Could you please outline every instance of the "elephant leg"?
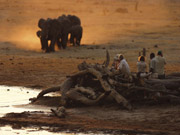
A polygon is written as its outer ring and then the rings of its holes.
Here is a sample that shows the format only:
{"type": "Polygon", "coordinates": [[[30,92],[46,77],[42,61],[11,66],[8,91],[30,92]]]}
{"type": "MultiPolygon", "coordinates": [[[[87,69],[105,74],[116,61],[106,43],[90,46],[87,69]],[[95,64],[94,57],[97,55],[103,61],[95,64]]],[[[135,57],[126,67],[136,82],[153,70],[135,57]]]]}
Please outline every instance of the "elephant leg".
{"type": "Polygon", "coordinates": [[[62,40],[62,45],[63,49],[66,49],[66,41],[64,40],[62,40]]]}
{"type": "Polygon", "coordinates": [[[66,34],[67,35],[62,36],[62,45],[63,49],[66,49],[68,39],[68,35],[66,34]]]}
{"type": "Polygon", "coordinates": [[[48,46],[48,40],[46,38],[42,37],[40,38],[41,42],[41,48],[42,50],[46,50],[47,53],[49,51],[48,46]]]}
{"type": "Polygon", "coordinates": [[[73,45],[74,47],[76,45],[75,36],[72,32],[71,35],[70,41],[73,45]]]}
{"type": "Polygon", "coordinates": [[[55,47],[56,39],[52,39],[50,44],[49,49],[50,51],[55,52],[55,47]]]}
{"type": "Polygon", "coordinates": [[[81,38],[77,38],[76,43],[79,47],[80,46],[81,40],[81,38]]]}
{"type": "Polygon", "coordinates": [[[43,41],[43,38],[40,38],[41,44],[41,49],[44,50],[46,49],[45,45],[45,41],[43,41]]]}
{"type": "Polygon", "coordinates": [[[76,39],[76,43],[79,47],[80,45],[80,44],[79,40],[76,39]]]}
{"type": "Polygon", "coordinates": [[[80,45],[82,36],[82,32],[80,32],[76,37],[76,41],[77,45],[81,46],[80,45]]]}
{"type": "Polygon", "coordinates": [[[79,47],[80,45],[80,41],[79,37],[76,36],[76,43],[79,47]]]}
{"type": "Polygon", "coordinates": [[[41,44],[41,49],[44,50],[46,49],[45,41],[41,36],[40,40],[41,44]]]}
{"type": "Polygon", "coordinates": [[[72,45],[74,41],[74,37],[72,33],[71,34],[70,38],[70,42],[72,45]]]}
{"type": "Polygon", "coordinates": [[[57,44],[59,49],[61,49],[62,45],[61,41],[60,40],[62,39],[57,39],[57,44]]]}

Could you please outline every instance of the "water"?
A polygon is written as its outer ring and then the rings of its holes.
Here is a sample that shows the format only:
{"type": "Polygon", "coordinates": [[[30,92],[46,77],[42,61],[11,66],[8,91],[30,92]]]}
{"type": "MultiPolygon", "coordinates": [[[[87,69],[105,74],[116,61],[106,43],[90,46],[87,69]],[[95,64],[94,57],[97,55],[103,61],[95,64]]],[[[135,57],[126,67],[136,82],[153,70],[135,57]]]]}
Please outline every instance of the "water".
{"type": "MultiPolygon", "coordinates": [[[[37,111],[50,112],[50,109],[47,107],[41,107],[43,106],[37,107],[29,105],[28,104],[30,103],[29,98],[32,98],[37,96],[40,91],[41,90],[36,89],[32,89],[23,87],[0,86],[0,117],[4,116],[6,113],[17,112],[15,113],[20,113],[26,111],[37,111]]],[[[7,127],[0,127],[0,135],[27,135],[25,134],[30,135],[56,135],[56,133],[51,133],[47,131],[43,130],[39,131],[39,130],[35,128],[29,129],[13,129],[9,126],[5,126],[7,127]]]]}
{"type": "MultiPolygon", "coordinates": [[[[45,113],[50,113],[50,109],[49,107],[37,106],[39,107],[32,105],[34,106],[28,105],[30,103],[29,98],[31,98],[35,97],[39,94],[40,90],[23,87],[18,87],[12,86],[14,87],[8,86],[0,86],[0,117],[4,116],[6,113],[17,112],[15,113],[20,113],[26,111],[42,111],[45,113]]],[[[9,126],[4,126],[6,127],[0,127],[0,135],[94,135],[94,133],[86,133],[88,134],[82,133],[70,133],[64,132],[58,133],[48,132],[46,129],[50,128],[48,127],[42,127],[41,129],[37,128],[29,128],[13,129],[13,128],[9,126]]],[[[100,133],[96,135],[102,135],[104,134],[100,133]]]]}
{"type": "Polygon", "coordinates": [[[12,129],[11,127],[5,126],[7,127],[0,127],[0,135],[109,135],[111,134],[96,133],[97,134],[91,133],[68,133],[66,132],[54,133],[43,130],[39,131],[39,130],[35,128],[30,128],[22,130],[24,129],[17,130],[19,129],[12,129]]]}
{"type": "Polygon", "coordinates": [[[37,96],[39,92],[39,90],[33,89],[22,87],[14,87],[4,86],[0,86],[0,117],[1,117],[7,113],[14,112],[18,113],[16,112],[33,111],[49,111],[48,108],[42,107],[41,108],[37,107],[27,106],[27,105],[30,101],[29,102],[29,98],[32,98],[37,96]]]}

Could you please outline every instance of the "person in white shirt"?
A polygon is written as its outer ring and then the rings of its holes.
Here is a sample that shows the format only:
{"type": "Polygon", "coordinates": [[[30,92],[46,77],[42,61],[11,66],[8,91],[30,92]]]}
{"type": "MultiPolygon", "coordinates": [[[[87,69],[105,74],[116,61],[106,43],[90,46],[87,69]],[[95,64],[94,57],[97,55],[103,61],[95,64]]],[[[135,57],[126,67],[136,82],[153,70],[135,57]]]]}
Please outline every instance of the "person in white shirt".
{"type": "Polygon", "coordinates": [[[126,60],[125,60],[123,55],[121,54],[119,58],[120,62],[118,66],[118,70],[126,77],[124,78],[129,78],[130,74],[130,69],[128,64],[126,60]]]}
{"type": "Polygon", "coordinates": [[[145,78],[146,77],[150,76],[151,73],[147,73],[147,65],[145,61],[145,57],[144,56],[140,56],[140,58],[138,62],[137,63],[137,77],[145,78]]]}
{"type": "Polygon", "coordinates": [[[137,68],[138,72],[142,72],[143,73],[147,72],[147,67],[144,56],[141,56],[139,61],[137,63],[137,68]]]}
{"type": "Polygon", "coordinates": [[[165,77],[164,67],[166,63],[166,61],[164,57],[163,56],[162,51],[158,51],[157,55],[155,59],[155,73],[158,73],[158,79],[164,79],[165,77]]]}

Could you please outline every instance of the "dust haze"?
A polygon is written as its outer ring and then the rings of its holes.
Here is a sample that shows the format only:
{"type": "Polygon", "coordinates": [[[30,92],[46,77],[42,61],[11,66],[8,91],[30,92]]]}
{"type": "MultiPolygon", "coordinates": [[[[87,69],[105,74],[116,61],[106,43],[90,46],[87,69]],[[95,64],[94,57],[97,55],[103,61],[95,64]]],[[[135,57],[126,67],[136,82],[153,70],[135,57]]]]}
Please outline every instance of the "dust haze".
{"type": "MultiPolygon", "coordinates": [[[[83,28],[83,33],[82,44],[86,44],[90,45],[95,44],[115,44],[122,45],[130,42],[134,40],[138,40],[138,44],[141,44],[141,37],[147,36],[142,34],[150,34],[155,33],[157,37],[159,33],[166,33],[167,29],[167,26],[171,27],[171,24],[178,25],[179,20],[177,18],[173,13],[179,14],[170,4],[178,1],[162,0],[97,0],[80,0],[68,1],[60,0],[56,1],[42,0],[37,1],[35,0],[30,1],[18,0],[5,0],[0,2],[0,25],[1,29],[0,42],[6,42],[6,41],[14,43],[18,47],[25,49],[40,51],[40,42],[36,34],[37,29],[38,31],[37,23],[40,18],[56,18],[63,14],[73,14],[78,16],[81,20],[83,28]]],[[[146,37],[150,43],[154,44],[158,41],[152,41],[153,35],[146,37]]]]}

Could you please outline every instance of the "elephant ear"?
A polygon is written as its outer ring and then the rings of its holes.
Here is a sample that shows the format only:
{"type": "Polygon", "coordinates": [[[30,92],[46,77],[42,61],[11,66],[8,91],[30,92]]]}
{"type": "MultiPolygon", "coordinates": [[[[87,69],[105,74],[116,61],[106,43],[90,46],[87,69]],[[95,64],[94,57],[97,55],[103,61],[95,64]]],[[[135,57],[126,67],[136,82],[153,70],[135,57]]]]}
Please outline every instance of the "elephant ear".
{"type": "Polygon", "coordinates": [[[44,26],[46,21],[45,19],[41,18],[38,22],[38,27],[42,29],[43,29],[44,26]]]}

